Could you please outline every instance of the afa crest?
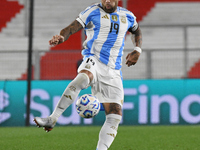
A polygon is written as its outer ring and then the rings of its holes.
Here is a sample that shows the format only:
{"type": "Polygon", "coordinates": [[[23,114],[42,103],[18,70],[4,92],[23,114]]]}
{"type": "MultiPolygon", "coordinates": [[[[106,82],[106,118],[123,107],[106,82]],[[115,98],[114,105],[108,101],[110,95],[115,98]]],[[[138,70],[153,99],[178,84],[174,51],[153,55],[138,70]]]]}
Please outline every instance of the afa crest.
{"type": "Polygon", "coordinates": [[[117,15],[112,15],[112,20],[116,22],[117,20],[118,22],[118,18],[117,15]]]}

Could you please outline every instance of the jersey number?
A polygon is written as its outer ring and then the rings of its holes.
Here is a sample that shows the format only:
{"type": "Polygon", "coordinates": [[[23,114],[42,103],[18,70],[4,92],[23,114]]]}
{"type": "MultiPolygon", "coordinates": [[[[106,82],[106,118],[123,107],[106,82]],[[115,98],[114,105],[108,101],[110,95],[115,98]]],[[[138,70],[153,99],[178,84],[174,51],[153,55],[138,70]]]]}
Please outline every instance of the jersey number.
{"type": "Polygon", "coordinates": [[[95,65],[95,62],[90,58],[88,58],[86,62],[86,63],[90,63],[89,62],[93,64],[91,65],[95,65]]]}
{"type": "Polygon", "coordinates": [[[111,23],[110,32],[111,33],[113,29],[116,30],[116,34],[118,34],[119,30],[119,24],[115,23],[111,23]]]}

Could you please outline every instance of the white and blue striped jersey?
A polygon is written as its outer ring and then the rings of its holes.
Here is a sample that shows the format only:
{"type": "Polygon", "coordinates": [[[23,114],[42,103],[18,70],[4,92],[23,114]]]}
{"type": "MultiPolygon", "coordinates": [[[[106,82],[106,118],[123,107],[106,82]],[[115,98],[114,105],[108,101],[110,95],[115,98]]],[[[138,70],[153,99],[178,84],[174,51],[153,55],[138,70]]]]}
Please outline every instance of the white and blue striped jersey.
{"type": "Polygon", "coordinates": [[[136,23],[136,18],[133,13],[124,8],[120,7],[117,7],[117,12],[111,13],[107,13],[103,10],[101,6],[103,6],[99,3],[91,6],[87,8],[82,12],[81,12],[76,20],[82,25],[85,30],[85,31],[87,38],[84,42],[83,45],[84,49],[82,50],[82,54],[85,58],[86,57],[93,55],[98,58],[101,62],[105,64],[111,68],[119,70],[121,68],[122,62],[122,58],[124,46],[125,37],[126,33],[129,29],[136,30],[138,26],[137,21],[136,23]]]}

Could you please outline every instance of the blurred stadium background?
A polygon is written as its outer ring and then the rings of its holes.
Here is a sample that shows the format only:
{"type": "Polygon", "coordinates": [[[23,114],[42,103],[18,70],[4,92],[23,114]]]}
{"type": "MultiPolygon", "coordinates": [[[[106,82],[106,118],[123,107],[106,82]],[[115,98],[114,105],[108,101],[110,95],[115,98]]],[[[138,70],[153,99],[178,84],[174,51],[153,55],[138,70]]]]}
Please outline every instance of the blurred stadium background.
{"type": "MultiPolygon", "coordinates": [[[[171,78],[175,79],[186,78],[200,78],[200,72],[200,25],[199,15],[200,13],[200,0],[194,0],[190,1],[184,0],[134,0],[122,0],[119,5],[127,8],[135,14],[142,30],[143,36],[143,53],[137,65],[132,70],[124,65],[122,69],[124,79],[167,79],[171,78]]],[[[61,45],[54,47],[49,47],[48,42],[52,36],[59,33],[61,29],[65,27],[73,21],[81,11],[91,4],[91,0],[81,0],[77,1],[63,0],[57,0],[56,3],[52,0],[34,0],[33,51],[33,79],[38,80],[48,80],[73,79],[76,75],[77,62],[82,58],[80,52],[82,48],[82,43],[85,37],[82,31],[70,37],[69,41],[61,45]]],[[[28,44],[29,0],[1,0],[0,19],[1,17],[0,28],[0,68],[1,72],[0,77],[1,80],[24,80],[27,76],[27,60],[28,44]]],[[[124,58],[128,52],[132,51],[133,46],[128,33],[126,40],[124,58]]],[[[98,0],[92,2],[98,2],[98,0]]]]}
{"type": "MultiPolygon", "coordinates": [[[[128,118],[124,118],[125,124],[173,124],[198,124],[200,121],[200,104],[199,80],[200,76],[200,21],[199,17],[200,11],[200,0],[121,0],[118,4],[133,12],[136,16],[142,30],[143,38],[143,52],[136,66],[128,68],[123,64],[122,70],[126,88],[125,95],[126,107],[128,115],[136,116],[131,122],[128,118]],[[170,110],[168,106],[159,111],[163,103],[169,104],[170,110]],[[148,104],[144,96],[147,96],[151,104],[148,104]],[[159,104],[155,102],[160,100],[159,104]],[[156,108],[156,112],[153,108],[156,108]]],[[[76,75],[77,64],[81,58],[82,43],[85,39],[84,31],[81,31],[70,37],[68,41],[55,47],[50,47],[48,41],[63,28],[70,24],[77,16],[82,11],[91,3],[91,0],[55,0],[34,0],[34,9],[32,71],[33,87],[31,102],[31,113],[45,117],[50,114],[58,99],[57,95],[61,95],[69,80],[73,79],[76,75]],[[39,88],[43,88],[42,90],[38,91],[39,88]],[[51,100],[51,104],[47,100],[51,100]],[[48,108],[44,105],[48,105],[48,108]]],[[[29,24],[29,0],[0,0],[0,94],[0,125],[5,126],[20,126],[25,124],[15,120],[18,117],[24,120],[25,106],[28,54],[29,24]],[[20,108],[14,111],[12,107],[16,106],[20,108]]],[[[133,50],[133,45],[130,39],[130,35],[127,34],[125,42],[124,59],[129,52],[133,50]]],[[[61,120],[59,124],[64,124],[77,123],[74,119],[72,122],[65,123],[61,120]]],[[[101,121],[96,120],[96,124],[101,124],[104,119],[101,121]]],[[[91,124],[91,121],[85,121],[84,124],[91,124]]],[[[99,2],[101,0],[94,0],[92,3],[99,2]]]]}
{"type": "MultiPolygon", "coordinates": [[[[28,93],[27,80],[29,41],[29,20],[30,0],[0,0],[0,141],[1,149],[11,150],[44,149],[52,150],[56,148],[59,149],[80,149],[80,145],[86,149],[95,149],[99,131],[105,119],[105,115],[102,110],[97,116],[92,119],[82,119],[76,112],[74,104],[59,118],[55,129],[48,134],[34,127],[25,128],[28,119],[30,125],[35,126],[32,121],[34,116],[47,117],[53,110],[66,86],[77,74],[76,70],[78,63],[81,59],[81,55],[82,43],[85,38],[84,32],[81,31],[70,37],[68,41],[55,47],[50,47],[48,41],[63,28],[70,24],[82,10],[92,3],[98,2],[101,0],[34,0],[32,58],[32,82],[29,109],[27,106],[28,93]],[[28,108],[30,111],[30,119],[26,116],[28,108]],[[16,128],[12,126],[20,126],[16,128]]],[[[125,95],[123,109],[123,117],[116,139],[109,150],[116,150],[118,149],[127,150],[199,150],[200,98],[200,21],[199,17],[200,11],[200,0],[120,0],[119,5],[125,7],[135,14],[142,30],[143,37],[142,54],[137,64],[133,67],[127,68],[124,63],[122,69],[124,81],[124,89],[125,95]]],[[[133,50],[133,45],[130,39],[130,35],[127,34],[125,42],[124,59],[129,52],[133,50]]],[[[90,89],[81,91],[80,95],[90,92],[90,89]]]]}

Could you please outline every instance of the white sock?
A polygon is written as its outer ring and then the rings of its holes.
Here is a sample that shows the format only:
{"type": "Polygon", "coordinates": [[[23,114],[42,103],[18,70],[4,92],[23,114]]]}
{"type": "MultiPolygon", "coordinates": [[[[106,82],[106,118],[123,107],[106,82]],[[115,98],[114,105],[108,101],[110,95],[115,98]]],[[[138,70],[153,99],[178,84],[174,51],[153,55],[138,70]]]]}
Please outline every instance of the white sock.
{"type": "Polygon", "coordinates": [[[117,134],[117,132],[118,126],[122,117],[120,115],[114,114],[108,114],[106,117],[106,119],[104,125],[103,125],[99,134],[99,140],[97,146],[97,150],[107,150],[109,148],[117,134]]]}
{"type": "Polygon", "coordinates": [[[76,99],[81,90],[87,88],[89,84],[90,81],[88,75],[84,73],[79,73],[73,81],[71,81],[63,93],[60,100],[59,101],[54,111],[50,116],[51,118],[52,116],[52,118],[57,120],[60,116],[76,99]]]}

